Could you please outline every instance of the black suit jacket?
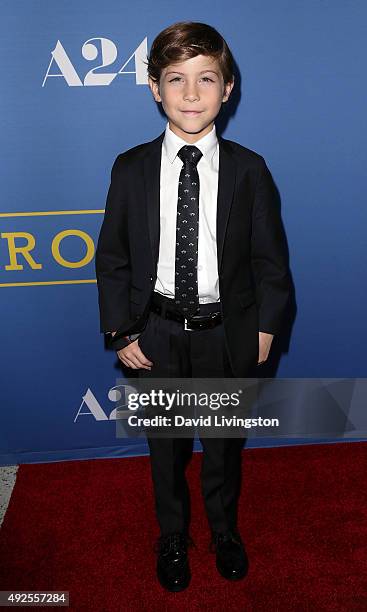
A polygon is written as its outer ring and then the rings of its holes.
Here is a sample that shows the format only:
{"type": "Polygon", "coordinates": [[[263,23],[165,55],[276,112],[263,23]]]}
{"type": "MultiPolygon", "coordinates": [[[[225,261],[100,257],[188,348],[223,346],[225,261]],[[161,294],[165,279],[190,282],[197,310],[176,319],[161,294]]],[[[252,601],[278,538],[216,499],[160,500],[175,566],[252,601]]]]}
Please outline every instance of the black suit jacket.
{"type": "MultiPolygon", "coordinates": [[[[290,278],[287,260],[285,238],[276,199],[275,188],[264,158],[252,150],[218,135],[219,147],[219,168],[217,210],[217,253],[220,297],[226,341],[234,375],[245,378],[249,367],[256,365],[258,357],[258,331],[276,334],[280,332],[290,294],[290,278]]],[[[101,332],[118,331],[119,337],[143,330],[149,313],[149,303],[156,281],[160,233],[160,167],[164,132],[154,140],[134,147],[119,155],[113,165],[104,218],[99,235],[95,259],[99,301],[101,332]]]]}

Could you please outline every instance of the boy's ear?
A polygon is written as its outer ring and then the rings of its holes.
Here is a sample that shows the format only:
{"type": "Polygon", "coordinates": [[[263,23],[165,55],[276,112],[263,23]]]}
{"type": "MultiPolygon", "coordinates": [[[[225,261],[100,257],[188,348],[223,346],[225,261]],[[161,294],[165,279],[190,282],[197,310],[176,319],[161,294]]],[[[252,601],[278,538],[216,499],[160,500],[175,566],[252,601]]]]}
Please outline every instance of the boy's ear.
{"type": "Polygon", "coordinates": [[[148,79],[148,83],[154,98],[156,102],[161,102],[161,98],[159,92],[159,83],[155,81],[153,81],[149,76],[148,79]]]}
{"type": "Polygon", "coordinates": [[[229,98],[232,90],[234,86],[234,75],[232,81],[226,84],[225,85],[225,92],[224,92],[222,101],[223,103],[228,101],[229,98]]]}

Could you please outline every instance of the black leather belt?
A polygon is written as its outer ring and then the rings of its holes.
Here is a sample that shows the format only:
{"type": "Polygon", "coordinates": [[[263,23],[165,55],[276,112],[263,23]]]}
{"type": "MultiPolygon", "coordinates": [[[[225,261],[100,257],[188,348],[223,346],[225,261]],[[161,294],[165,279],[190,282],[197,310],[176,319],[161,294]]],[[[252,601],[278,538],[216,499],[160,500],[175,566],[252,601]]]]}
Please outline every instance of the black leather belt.
{"type": "Polygon", "coordinates": [[[211,313],[199,315],[195,315],[187,319],[183,314],[167,306],[167,299],[158,297],[154,295],[149,309],[162,317],[168,319],[183,323],[184,329],[189,331],[209,329],[217,326],[222,320],[221,311],[216,311],[211,313]]]}

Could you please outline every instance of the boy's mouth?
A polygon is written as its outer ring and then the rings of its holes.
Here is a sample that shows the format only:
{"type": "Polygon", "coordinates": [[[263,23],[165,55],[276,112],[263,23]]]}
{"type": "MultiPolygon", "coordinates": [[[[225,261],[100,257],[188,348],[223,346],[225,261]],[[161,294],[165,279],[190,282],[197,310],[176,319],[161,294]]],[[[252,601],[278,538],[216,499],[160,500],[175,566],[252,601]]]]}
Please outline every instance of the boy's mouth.
{"type": "Polygon", "coordinates": [[[191,116],[195,116],[201,114],[202,111],[181,111],[183,114],[191,116]]]}

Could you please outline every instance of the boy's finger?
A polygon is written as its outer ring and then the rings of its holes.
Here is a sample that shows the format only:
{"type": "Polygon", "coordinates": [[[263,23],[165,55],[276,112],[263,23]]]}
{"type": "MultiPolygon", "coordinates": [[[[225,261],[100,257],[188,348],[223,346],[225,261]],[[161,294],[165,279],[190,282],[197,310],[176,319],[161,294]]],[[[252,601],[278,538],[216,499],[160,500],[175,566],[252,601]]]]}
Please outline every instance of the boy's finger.
{"type": "Polygon", "coordinates": [[[146,365],[153,365],[153,362],[148,359],[144,354],[140,348],[139,346],[136,346],[134,351],[134,355],[143,363],[146,365]]]}
{"type": "Polygon", "coordinates": [[[122,363],[126,366],[130,368],[134,368],[135,367],[132,363],[131,361],[124,357],[119,358],[121,359],[122,363]]]}
{"type": "Polygon", "coordinates": [[[128,357],[129,361],[133,364],[135,368],[141,368],[142,366],[139,359],[133,354],[129,354],[128,357]]]}
{"type": "MultiPolygon", "coordinates": [[[[131,363],[133,363],[136,368],[150,369],[150,362],[145,363],[142,359],[140,359],[139,355],[135,354],[135,352],[130,351],[127,357],[131,363]]],[[[144,359],[144,355],[142,353],[142,355],[144,359]]]]}

